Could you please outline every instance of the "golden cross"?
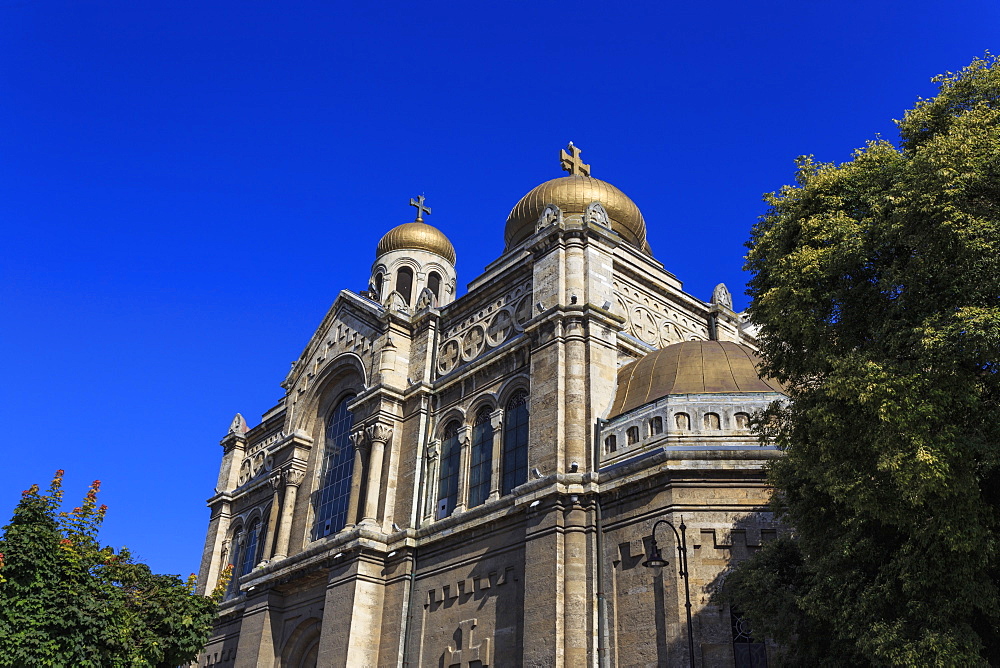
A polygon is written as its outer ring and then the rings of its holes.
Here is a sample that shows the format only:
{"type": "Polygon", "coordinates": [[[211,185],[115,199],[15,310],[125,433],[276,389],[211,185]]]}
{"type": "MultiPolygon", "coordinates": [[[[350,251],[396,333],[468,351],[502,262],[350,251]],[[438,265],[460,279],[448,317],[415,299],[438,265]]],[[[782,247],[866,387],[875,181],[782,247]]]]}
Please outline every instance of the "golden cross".
{"type": "Polygon", "coordinates": [[[432,209],[424,205],[425,198],[422,193],[417,199],[410,198],[410,206],[413,206],[417,208],[417,216],[414,222],[423,222],[423,213],[430,215],[432,209]]]}
{"type": "Polygon", "coordinates": [[[561,166],[563,170],[568,172],[572,175],[590,176],[590,165],[584,164],[580,156],[581,150],[575,146],[571,141],[568,145],[569,152],[565,149],[560,149],[560,154],[561,166]]]}

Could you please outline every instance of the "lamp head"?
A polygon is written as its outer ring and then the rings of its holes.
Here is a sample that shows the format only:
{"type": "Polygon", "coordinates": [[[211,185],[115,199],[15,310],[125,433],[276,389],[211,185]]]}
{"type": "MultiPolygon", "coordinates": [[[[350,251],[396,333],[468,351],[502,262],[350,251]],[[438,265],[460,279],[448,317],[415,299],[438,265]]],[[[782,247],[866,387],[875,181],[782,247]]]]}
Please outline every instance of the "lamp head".
{"type": "Polygon", "coordinates": [[[668,561],[662,557],[661,552],[656,543],[653,541],[651,548],[651,552],[648,559],[643,562],[643,566],[651,568],[661,568],[668,565],[668,561]]]}

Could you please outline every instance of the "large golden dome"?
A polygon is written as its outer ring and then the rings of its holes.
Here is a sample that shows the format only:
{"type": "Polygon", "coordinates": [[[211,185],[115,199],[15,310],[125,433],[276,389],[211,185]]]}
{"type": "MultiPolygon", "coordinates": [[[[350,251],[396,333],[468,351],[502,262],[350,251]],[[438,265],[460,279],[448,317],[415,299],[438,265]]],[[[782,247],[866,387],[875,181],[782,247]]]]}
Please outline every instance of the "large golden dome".
{"type": "Polygon", "coordinates": [[[761,376],[758,370],[760,359],[754,351],[735,342],[721,341],[689,341],[666,346],[622,367],[619,371],[617,392],[609,417],[614,417],[666,396],[676,394],[784,393],[783,387],[776,381],[761,376]]]}
{"type": "Polygon", "coordinates": [[[605,208],[612,223],[612,229],[628,242],[641,249],[646,249],[646,228],[643,216],[634,202],[619,189],[607,182],[586,175],[570,175],[545,182],[528,192],[515,206],[508,217],[505,229],[505,240],[507,248],[511,248],[533,234],[538,219],[548,204],[555,204],[567,215],[584,213],[588,205],[597,200],[605,208]]]}
{"type": "Polygon", "coordinates": [[[436,254],[446,259],[454,265],[456,261],[456,254],[453,246],[446,236],[436,228],[421,221],[415,221],[400,225],[392,229],[384,235],[377,246],[376,257],[395,250],[408,249],[425,250],[436,254]]]}

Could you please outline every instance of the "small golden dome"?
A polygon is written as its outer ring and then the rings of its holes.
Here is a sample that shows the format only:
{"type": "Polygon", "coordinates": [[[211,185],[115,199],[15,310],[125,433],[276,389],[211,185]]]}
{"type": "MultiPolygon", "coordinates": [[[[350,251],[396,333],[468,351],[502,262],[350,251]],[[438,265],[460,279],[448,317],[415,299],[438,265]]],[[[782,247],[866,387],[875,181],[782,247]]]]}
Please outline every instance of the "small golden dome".
{"type": "Polygon", "coordinates": [[[454,266],[456,259],[456,254],[453,246],[446,236],[436,228],[421,221],[415,221],[400,225],[392,229],[384,235],[377,246],[376,258],[395,250],[408,249],[425,250],[436,254],[446,259],[454,266]]]}
{"type": "Polygon", "coordinates": [[[784,393],[778,381],[762,377],[757,369],[761,362],[757,354],[749,348],[733,342],[723,341],[688,341],[667,346],[655,351],[619,369],[617,393],[609,417],[615,417],[663,397],[676,394],[784,393]]]}
{"type": "Polygon", "coordinates": [[[566,214],[583,214],[591,203],[597,201],[605,208],[612,223],[612,229],[628,242],[646,251],[646,228],[643,216],[633,201],[619,189],[608,183],[589,176],[571,175],[548,181],[534,188],[517,203],[508,217],[505,230],[505,241],[508,249],[534,234],[536,222],[548,204],[555,204],[566,214]]]}

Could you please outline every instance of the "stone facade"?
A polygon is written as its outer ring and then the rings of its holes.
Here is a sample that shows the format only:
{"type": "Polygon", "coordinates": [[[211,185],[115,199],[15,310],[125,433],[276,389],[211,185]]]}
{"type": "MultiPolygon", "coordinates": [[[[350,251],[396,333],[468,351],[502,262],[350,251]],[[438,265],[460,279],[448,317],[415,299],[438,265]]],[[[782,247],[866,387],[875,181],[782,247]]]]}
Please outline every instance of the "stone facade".
{"type": "Polygon", "coordinates": [[[285,396],[251,429],[239,415],[222,441],[223,455],[199,578],[200,591],[210,591],[229,562],[237,572],[199,666],[646,666],[686,664],[688,653],[683,582],[678,578],[675,539],[661,530],[656,537],[671,565],[661,569],[644,568],[654,523],[662,518],[686,527],[696,662],[705,666],[734,666],[730,613],[709,599],[727,565],[751,552],[778,529],[767,513],[763,466],[779,452],[759,445],[747,429],[748,417],[782,395],[731,391],[654,397],[639,408],[609,418],[622,366],[669,345],[712,339],[754,346],[750,328],[731,308],[724,286],[708,304],[694,297],[644,247],[625,241],[601,206],[573,215],[554,202],[540,215],[534,234],[508,249],[455,300],[454,257],[447,240],[381,243],[368,292],[342,291],[283,384],[285,396]],[[397,275],[403,265],[413,273],[408,295],[396,288],[410,279],[397,275]]]}

